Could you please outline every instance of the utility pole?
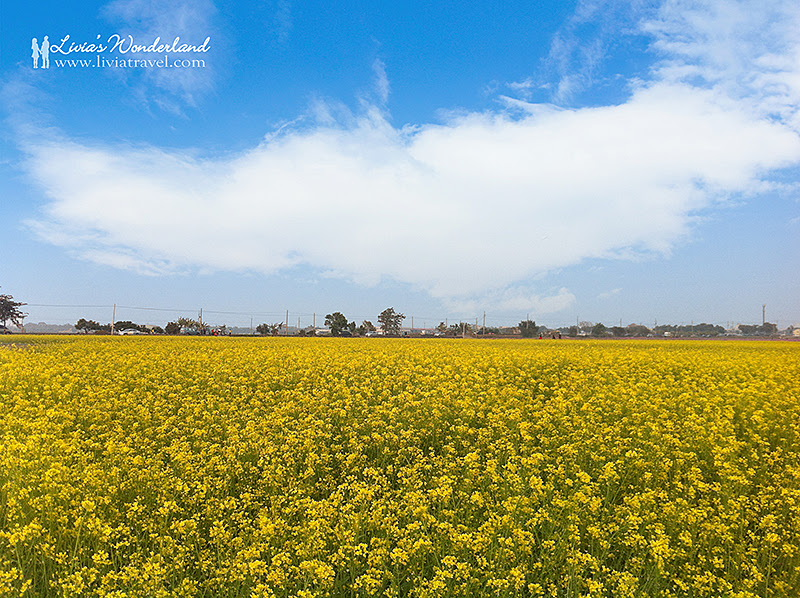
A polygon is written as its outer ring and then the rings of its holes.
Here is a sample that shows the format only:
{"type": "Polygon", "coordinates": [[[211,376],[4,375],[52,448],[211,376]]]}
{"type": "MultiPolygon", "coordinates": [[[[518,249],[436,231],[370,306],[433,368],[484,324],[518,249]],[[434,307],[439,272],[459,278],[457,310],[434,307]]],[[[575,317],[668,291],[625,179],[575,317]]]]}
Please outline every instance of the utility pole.
{"type": "Polygon", "coordinates": [[[315,330],[316,329],[315,318],[315,311],[312,316],[312,326],[315,330]]]}
{"type": "Polygon", "coordinates": [[[483,315],[483,332],[485,335],[485,331],[486,325],[485,327],[486,314],[484,310],[483,315]]]}
{"type": "Polygon", "coordinates": [[[116,315],[115,317],[116,308],[116,304],[114,304],[113,307],[112,313],[111,332],[112,336],[114,333],[115,323],[116,315]]]}
{"type": "Polygon", "coordinates": [[[286,311],[285,322],[285,335],[289,336],[288,335],[288,321],[289,323],[288,316],[289,313],[287,309],[286,311]]]}
{"type": "Polygon", "coordinates": [[[250,334],[252,335],[254,334],[253,327],[253,318],[251,315],[250,320],[250,334]]]}
{"type": "Polygon", "coordinates": [[[766,325],[765,324],[765,310],[766,304],[762,304],[762,326],[766,325]]]}

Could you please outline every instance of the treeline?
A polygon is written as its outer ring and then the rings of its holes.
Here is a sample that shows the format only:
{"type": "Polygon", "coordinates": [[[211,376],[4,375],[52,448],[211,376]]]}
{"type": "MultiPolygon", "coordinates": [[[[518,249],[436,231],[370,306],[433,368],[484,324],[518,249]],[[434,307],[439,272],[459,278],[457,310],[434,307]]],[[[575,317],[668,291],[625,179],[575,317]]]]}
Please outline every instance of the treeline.
{"type": "MultiPolygon", "coordinates": [[[[652,328],[639,324],[630,324],[626,326],[607,326],[601,323],[582,322],[578,325],[553,329],[530,320],[521,321],[514,327],[490,327],[478,326],[463,321],[451,324],[442,322],[432,330],[403,329],[402,324],[406,316],[388,307],[377,316],[378,327],[367,319],[358,324],[337,311],[325,316],[324,329],[320,330],[311,326],[294,331],[296,336],[314,336],[320,334],[335,336],[393,336],[413,334],[456,337],[465,336],[521,336],[525,338],[555,338],[570,337],[619,338],[670,337],[674,338],[727,336],[764,337],[779,335],[777,324],[768,322],[760,325],[739,325],[733,332],[718,325],[703,323],[687,325],[657,325],[652,328]]],[[[137,324],[129,320],[114,322],[113,332],[119,334],[219,335],[230,335],[232,331],[225,325],[213,327],[199,320],[182,317],[168,323],[163,327],[137,324]]],[[[86,333],[107,334],[112,333],[112,325],[81,318],[75,325],[76,330],[86,333]]],[[[262,336],[273,336],[287,333],[284,322],[272,323],[262,323],[255,327],[255,333],[262,336]]]]}
{"type": "Polygon", "coordinates": [[[677,338],[690,337],[747,336],[773,336],[779,333],[777,325],[773,323],[767,322],[762,325],[749,325],[739,324],[735,330],[727,330],[719,325],[704,323],[685,325],[657,325],[652,328],[639,324],[631,324],[627,326],[614,326],[608,327],[601,323],[594,324],[584,323],[579,326],[572,326],[557,329],[567,336],[618,337],[672,337],[677,338]]]}
{"type": "MultiPolygon", "coordinates": [[[[112,323],[101,324],[93,320],[88,320],[81,317],[75,325],[75,329],[81,332],[88,333],[103,333],[110,334],[112,331],[112,323]]],[[[113,331],[119,331],[128,330],[140,332],[146,334],[153,333],[162,334],[166,331],[159,326],[152,326],[140,325],[130,321],[118,321],[113,324],[113,331]]]]}

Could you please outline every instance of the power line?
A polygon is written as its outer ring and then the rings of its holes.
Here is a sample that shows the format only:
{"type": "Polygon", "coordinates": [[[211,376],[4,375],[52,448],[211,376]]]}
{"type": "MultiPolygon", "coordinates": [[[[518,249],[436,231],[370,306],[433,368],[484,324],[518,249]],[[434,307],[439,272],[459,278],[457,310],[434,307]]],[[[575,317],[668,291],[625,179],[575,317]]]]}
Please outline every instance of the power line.
{"type": "Polygon", "coordinates": [[[55,304],[46,304],[26,303],[27,306],[36,307],[45,307],[68,308],[112,308],[114,305],[77,305],[55,304]]]}

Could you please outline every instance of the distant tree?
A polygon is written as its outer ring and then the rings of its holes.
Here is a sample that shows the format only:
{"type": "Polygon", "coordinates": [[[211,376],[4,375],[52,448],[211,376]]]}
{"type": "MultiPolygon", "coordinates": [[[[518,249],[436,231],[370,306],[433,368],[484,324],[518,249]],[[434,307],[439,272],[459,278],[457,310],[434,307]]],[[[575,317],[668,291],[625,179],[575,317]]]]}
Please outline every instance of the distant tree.
{"type": "Polygon", "coordinates": [[[283,322],[270,324],[262,323],[256,327],[256,332],[261,335],[265,335],[274,336],[278,335],[284,324],[283,322]]]}
{"type": "Polygon", "coordinates": [[[154,326],[151,331],[155,334],[163,334],[166,332],[165,331],[162,327],[158,326],[154,326]]]}
{"type": "Polygon", "coordinates": [[[608,330],[606,326],[601,323],[597,323],[592,327],[591,332],[592,336],[597,337],[604,337],[608,335],[608,330]]]}
{"type": "Polygon", "coordinates": [[[340,336],[343,330],[348,329],[348,322],[346,317],[340,312],[334,312],[334,313],[326,315],[324,323],[331,331],[331,336],[340,336]]]}
{"type": "Polygon", "coordinates": [[[355,321],[351,321],[347,326],[347,328],[350,332],[352,334],[356,334],[357,328],[355,321]]]}
{"type": "Polygon", "coordinates": [[[176,335],[180,334],[181,329],[181,325],[177,322],[171,321],[166,324],[165,330],[166,334],[171,335],[176,335]]]}
{"type": "Polygon", "coordinates": [[[100,330],[101,326],[98,322],[91,320],[87,320],[82,318],[77,321],[75,325],[76,329],[84,333],[88,333],[91,331],[100,330]]]}
{"type": "Polygon", "coordinates": [[[10,321],[20,327],[27,314],[22,312],[19,308],[27,304],[25,303],[14,301],[13,296],[5,294],[1,294],[0,297],[0,321],[5,328],[8,321],[10,321]]]}
{"type": "Polygon", "coordinates": [[[209,329],[208,325],[195,319],[180,317],[177,322],[180,327],[182,332],[190,334],[206,334],[209,329]]]}
{"type": "Polygon", "coordinates": [[[778,329],[775,323],[766,322],[762,325],[758,327],[758,333],[765,335],[773,335],[777,334],[778,329]]]}
{"type": "Polygon", "coordinates": [[[575,337],[578,336],[578,326],[569,326],[566,331],[566,334],[571,337],[575,337]]]}
{"type": "Polygon", "coordinates": [[[754,325],[750,325],[738,324],[738,328],[743,335],[755,335],[758,330],[759,326],[754,325]]]}
{"type": "Polygon", "coordinates": [[[469,323],[463,322],[450,325],[448,332],[455,336],[467,334],[472,333],[473,327],[469,323]]]}
{"type": "Polygon", "coordinates": [[[391,307],[384,310],[378,317],[378,321],[380,322],[383,329],[386,334],[398,334],[405,316],[401,313],[396,312],[393,307],[391,307]]]}
{"type": "Polygon", "coordinates": [[[448,328],[445,322],[440,322],[438,326],[436,327],[436,331],[443,334],[447,334],[448,328]]]}
{"type": "Polygon", "coordinates": [[[75,324],[75,328],[86,333],[92,333],[99,334],[110,333],[111,329],[111,324],[109,323],[102,325],[93,320],[86,320],[82,318],[75,324]]]}
{"type": "Polygon", "coordinates": [[[631,324],[626,327],[626,335],[634,337],[645,337],[653,333],[652,331],[644,325],[636,324],[631,324]]]}
{"type": "Polygon", "coordinates": [[[371,321],[364,320],[361,325],[357,327],[356,332],[362,336],[368,332],[375,332],[376,328],[371,321]]]}
{"type": "Polygon", "coordinates": [[[519,322],[518,326],[524,338],[531,338],[538,335],[539,328],[534,321],[528,320],[519,322]]]}
{"type": "Polygon", "coordinates": [[[673,327],[676,336],[702,336],[706,337],[713,336],[718,336],[725,333],[725,329],[723,327],[701,322],[700,324],[684,325],[673,327]]]}

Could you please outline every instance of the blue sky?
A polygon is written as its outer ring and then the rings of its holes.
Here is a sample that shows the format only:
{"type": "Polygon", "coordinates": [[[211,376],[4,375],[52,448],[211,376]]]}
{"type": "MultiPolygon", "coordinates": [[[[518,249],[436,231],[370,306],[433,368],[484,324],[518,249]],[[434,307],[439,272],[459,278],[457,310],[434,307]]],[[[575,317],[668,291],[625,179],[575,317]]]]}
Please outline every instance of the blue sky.
{"type": "Polygon", "coordinates": [[[281,320],[289,309],[291,324],[338,310],[360,322],[391,306],[425,324],[487,316],[487,324],[515,323],[527,315],[543,324],[562,325],[580,321],[760,323],[762,303],[779,327],[800,322],[800,6],[790,1],[543,2],[399,3],[266,1],[258,3],[116,0],[72,5],[44,1],[36,11],[7,1],[0,7],[0,127],[0,287],[28,304],[29,321],[72,322],[82,316],[109,322],[111,304],[119,304],[118,318],[159,324],[202,308],[212,321],[234,325],[281,320]],[[71,42],[106,44],[105,50],[49,54],[50,68],[33,68],[31,39],[66,50],[71,42]],[[142,47],[180,41],[208,51],[123,53],[112,48],[115,35],[142,47]],[[185,69],[155,65],[188,58],[185,69]]]}

